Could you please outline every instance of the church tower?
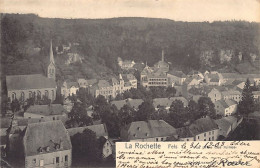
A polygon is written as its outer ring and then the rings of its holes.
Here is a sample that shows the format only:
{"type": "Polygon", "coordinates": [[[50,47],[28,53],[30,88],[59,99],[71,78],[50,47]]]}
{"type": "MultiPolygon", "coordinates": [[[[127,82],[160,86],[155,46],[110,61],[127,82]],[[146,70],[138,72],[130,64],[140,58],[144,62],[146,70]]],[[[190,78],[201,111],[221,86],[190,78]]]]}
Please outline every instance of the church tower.
{"type": "Polygon", "coordinates": [[[48,66],[47,75],[48,78],[51,78],[55,80],[55,76],[56,72],[54,59],[52,46],[52,42],[51,40],[50,49],[50,62],[48,66]]]}

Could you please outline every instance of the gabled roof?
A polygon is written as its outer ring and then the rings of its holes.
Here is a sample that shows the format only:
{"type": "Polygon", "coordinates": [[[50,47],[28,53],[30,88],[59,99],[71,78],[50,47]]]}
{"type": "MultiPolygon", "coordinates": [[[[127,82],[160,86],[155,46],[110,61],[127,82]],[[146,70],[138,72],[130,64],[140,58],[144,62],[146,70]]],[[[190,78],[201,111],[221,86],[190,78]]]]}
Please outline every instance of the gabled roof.
{"type": "Polygon", "coordinates": [[[195,121],[189,126],[190,132],[191,130],[192,135],[194,135],[194,136],[199,134],[213,130],[218,129],[218,128],[217,124],[213,120],[208,117],[204,118],[202,118],[195,121]]]}
{"type": "Polygon", "coordinates": [[[61,115],[67,113],[68,113],[66,109],[60,104],[51,104],[49,105],[33,105],[28,108],[25,113],[29,113],[41,115],[47,116],[56,115],[61,115]]]}
{"type": "Polygon", "coordinates": [[[82,127],[71,128],[67,129],[68,132],[70,136],[72,136],[78,133],[83,133],[83,131],[87,129],[91,130],[96,133],[97,138],[98,137],[102,137],[100,136],[106,137],[108,136],[108,132],[106,127],[105,124],[96,124],[98,125],[93,125],[82,127]]]}
{"type": "MultiPolygon", "coordinates": [[[[24,127],[31,123],[35,123],[42,122],[46,121],[43,119],[33,118],[27,119],[29,118],[23,118],[19,119],[14,119],[17,121],[17,125],[20,127],[24,127]]],[[[11,118],[1,118],[0,121],[0,126],[1,126],[0,128],[9,128],[11,124],[12,120],[11,118]]]]}
{"type": "Polygon", "coordinates": [[[182,127],[177,129],[177,134],[179,138],[186,138],[193,137],[193,135],[190,130],[188,126],[184,127],[182,127]]]}
{"type": "Polygon", "coordinates": [[[235,95],[241,95],[241,92],[240,92],[236,90],[229,90],[227,91],[223,91],[220,93],[224,96],[235,95]]]}
{"type": "Polygon", "coordinates": [[[121,131],[121,138],[124,140],[145,139],[157,137],[166,137],[177,134],[176,133],[176,129],[167,123],[163,120],[149,120],[147,121],[136,121],[131,123],[124,127],[121,131]]]}
{"type": "Polygon", "coordinates": [[[136,109],[138,109],[140,105],[144,102],[142,99],[128,99],[126,100],[128,105],[133,108],[136,109]]]}
{"type": "Polygon", "coordinates": [[[40,74],[34,74],[30,75],[20,75],[6,76],[6,81],[7,89],[10,90],[18,90],[35,89],[52,88],[56,88],[56,83],[54,79],[48,78],[40,74]]]}
{"type": "Polygon", "coordinates": [[[157,98],[153,99],[153,104],[156,109],[160,104],[160,106],[169,107],[170,107],[173,101],[178,100],[182,101],[184,106],[187,106],[188,105],[188,101],[183,97],[173,97],[169,98],[157,98]]]}
{"type": "Polygon", "coordinates": [[[170,74],[174,76],[176,76],[180,78],[185,78],[188,76],[181,71],[176,71],[172,70],[167,73],[170,74]]]}
{"type": "Polygon", "coordinates": [[[42,153],[62,151],[65,150],[71,150],[72,148],[70,138],[62,122],[58,120],[54,121],[45,122],[30,124],[27,126],[25,134],[23,138],[25,156],[32,156],[41,154],[39,149],[42,149],[42,153]],[[61,148],[57,148],[59,144],[61,148]],[[49,152],[47,148],[47,147],[49,147],[49,152]]]}

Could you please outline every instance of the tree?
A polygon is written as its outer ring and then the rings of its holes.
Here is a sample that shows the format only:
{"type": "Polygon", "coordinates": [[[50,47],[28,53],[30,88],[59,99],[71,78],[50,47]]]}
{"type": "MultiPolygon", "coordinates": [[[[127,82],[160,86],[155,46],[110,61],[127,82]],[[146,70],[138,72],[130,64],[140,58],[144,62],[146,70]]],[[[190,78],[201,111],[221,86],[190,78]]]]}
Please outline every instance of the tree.
{"type": "Polygon", "coordinates": [[[238,107],[238,114],[239,114],[243,116],[248,116],[248,114],[254,112],[255,106],[255,104],[253,96],[252,90],[250,86],[250,82],[248,78],[243,89],[242,94],[242,100],[239,102],[238,107]]]}
{"type": "Polygon", "coordinates": [[[169,112],[170,110],[169,118],[168,122],[175,127],[180,127],[184,126],[184,125],[188,120],[189,119],[187,114],[188,114],[184,106],[182,101],[178,100],[174,100],[176,101],[173,101],[170,107],[169,112]]]}
{"type": "Polygon", "coordinates": [[[190,120],[192,121],[196,120],[200,118],[199,115],[199,109],[198,105],[194,100],[190,100],[188,104],[187,110],[188,114],[190,120]]]}
{"type": "Polygon", "coordinates": [[[150,119],[151,117],[155,112],[155,110],[152,103],[150,102],[144,101],[146,102],[144,102],[139,106],[139,110],[134,113],[134,120],[137,121],[146,121],[150,119]]]}
{"type": "Polygon", "coordinates": [[[199,118],[202,117],[208,116],[212,118],[215,118],[216,116],[215,106],[209,97],[200,97],[198,101],[199,116],[198,116],[199,118]]]}
{"type": "Polygon", "coordinates": [[[96,137],[96,133],[91,130],[87,129],[82,132],[84,133],[78,133],[71,137],[71,141],[73,149],[73,156],[78,157],[83,157],[88,160],[90,161],[93,160],[100,160],[101,156],[101,154],[98,148],[98,141],[96,137]]]}
{"type": "Polygon", "coordinates": [[[92,120],[87,114],[86,106],[84,104],[77,102],[75,102],[73,107],[71,111],[68,115],[69,120],[66,121],[66,127],[72,127],[83,126],[87,126],[91,124],[92,124],[92,120]]]}
{"type": "Polygon", "coordinates": [[[20,104],[18,100],[16,99],[14,99],[11,103],[11,109],[13,113],[14,113],[20,110],[20,104]]]}
{"type": "Polygon", "coordinates": [[[168,88],[167,86],[166,93],[167,97],[174,97],[176,93],[176,89],[173,87],[169,86],[168,88]]]}
{"type": "Polygon", "coordinates": [[[118,117],[120,125],[121,126],[127,125],[128,124],[132,122],[133,121],[133,117],[134,109],[132,108],[128,105],[125,105],[119,110],[118,117]]]}

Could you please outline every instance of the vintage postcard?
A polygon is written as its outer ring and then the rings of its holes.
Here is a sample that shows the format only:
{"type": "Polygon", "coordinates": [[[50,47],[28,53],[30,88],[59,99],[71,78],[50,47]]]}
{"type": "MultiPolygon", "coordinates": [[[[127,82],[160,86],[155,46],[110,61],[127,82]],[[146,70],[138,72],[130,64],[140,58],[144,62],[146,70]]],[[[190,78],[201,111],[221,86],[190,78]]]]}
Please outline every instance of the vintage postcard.
{"type": "Polygon", "coordinates": [[[260,168],[260,0],[254,0],[75,0],[0,0],[1,28],[0,62],[1,72],[1,106],[0,121],[1,167],[24,167],[28,168],[41,167],[107,167],[130,168],[216,168],[222,167],[235,168],[239,167],[260,168]]]}

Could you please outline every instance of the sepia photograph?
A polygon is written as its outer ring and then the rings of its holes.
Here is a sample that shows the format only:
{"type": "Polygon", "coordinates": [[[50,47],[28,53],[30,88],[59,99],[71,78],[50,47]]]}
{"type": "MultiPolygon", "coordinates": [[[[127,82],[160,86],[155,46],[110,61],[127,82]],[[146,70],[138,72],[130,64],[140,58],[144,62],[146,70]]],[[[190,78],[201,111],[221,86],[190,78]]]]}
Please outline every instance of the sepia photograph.
{"type": "Polygon", "coordinates": [[[201,167],[207,162],[194,163],[196,159],[212,159],[207,168],[232,166],[249,167],[260,166],[260,135],[260,0],[75,0],[0,0],[1,41],[0,50],[0,83],[1,87],[0,138],[1,151],[0,156],[0,168],[65,168],[99,168],[140,168],[166,168],[201,167]],[[226,158],[217,161],[212,156],[217,153],[223,157],[227,155],[236,154],[232,159],[226,158]],[[160,156],[164,161],[144,158],[147,153],[160,156]],[[193,163],[178,163],[182,154],[193,163]],[[204,153],[192,152],[196,149],[212,149],[204,153]],[[245,159],[235,160],[241,154],[245,159]],[[168,156],[175,161],[170,163],[168,156]],[[125,160],[132,159],[134,163],[125,160]],[[184,150],[190,147],[190,151],[184,150]],[[135,159],[132,155],[138,155],[135,159]],[[139,156],[143,156],[144,162],[139,156]]]}

